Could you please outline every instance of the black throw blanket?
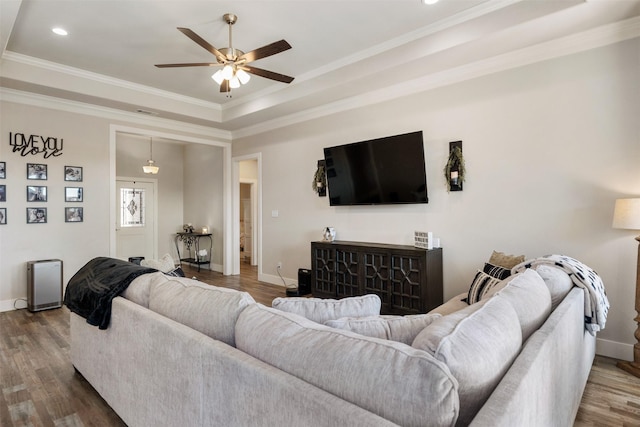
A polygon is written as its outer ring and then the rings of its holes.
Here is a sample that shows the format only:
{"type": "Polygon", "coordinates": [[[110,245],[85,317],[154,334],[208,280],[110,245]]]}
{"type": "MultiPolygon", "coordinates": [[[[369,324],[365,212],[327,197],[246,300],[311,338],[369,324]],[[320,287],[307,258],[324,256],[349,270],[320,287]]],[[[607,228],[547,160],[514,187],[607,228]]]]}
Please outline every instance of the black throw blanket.
{"type": "Polygon", "coordinates": [[[141,275],[159,271],[151,268],[147,268],[122,260],[105,257],[97,257],[90,261],[77,272],[69,281],[66,288],[64,299],[64,304],[73,312],[85,318],[90,325],[97,326],[101,329],[106,329],[110,321],[112,300],[123,292],[133,280],[141,275]]]}

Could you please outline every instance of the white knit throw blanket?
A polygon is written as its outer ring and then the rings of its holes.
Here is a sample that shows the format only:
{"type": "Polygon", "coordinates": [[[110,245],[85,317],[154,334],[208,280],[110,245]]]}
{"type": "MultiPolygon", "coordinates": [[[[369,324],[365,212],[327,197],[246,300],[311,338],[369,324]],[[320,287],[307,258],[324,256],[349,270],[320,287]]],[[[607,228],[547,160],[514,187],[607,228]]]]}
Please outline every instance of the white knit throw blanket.
{"type": "Polygon", "coordinates": [[[513,267],[512,273],[517,273],[538,265],[550,265],[558,267],[567,273],[575,285],[581,288],[585,291],[584,307],[585,327],[592,335],[604,328],[609,307],[609,302],[607,298],[603,282],[600,277],[594,270],[577,260],[568,256],[555,254],[541,257],[526,261],[513,267]]]}

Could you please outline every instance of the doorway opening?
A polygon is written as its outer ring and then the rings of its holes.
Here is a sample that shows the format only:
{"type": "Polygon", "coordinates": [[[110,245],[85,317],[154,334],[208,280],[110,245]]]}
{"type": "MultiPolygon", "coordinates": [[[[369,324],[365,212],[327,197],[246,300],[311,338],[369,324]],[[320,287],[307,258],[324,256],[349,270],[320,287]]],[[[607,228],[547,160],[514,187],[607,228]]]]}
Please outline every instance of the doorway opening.
{"type": "Polygon", "coordinates": [[[259,154],[233,158],[233,211],[234,247],[233,251],[234,255],[234,274],[239,274],[243,276],[249,276],[257,280],[261,264],[261,202],[260,174],[261,159],[259,154]]]}

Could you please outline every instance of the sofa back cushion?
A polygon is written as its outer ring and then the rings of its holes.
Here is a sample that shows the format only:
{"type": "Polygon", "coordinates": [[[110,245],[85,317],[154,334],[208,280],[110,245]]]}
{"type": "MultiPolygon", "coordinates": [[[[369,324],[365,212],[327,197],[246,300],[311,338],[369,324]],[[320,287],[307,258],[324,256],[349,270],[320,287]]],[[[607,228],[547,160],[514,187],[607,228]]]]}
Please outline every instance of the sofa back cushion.
{"type": "Polygon", "coordinates": [[[248,293],[226,288],[221,288],[203,284],[192,279],[180,278],[172,278],[165,276],[167,280],[151,287],[149,303],[149,309],[207,335],[212,338],[235,347],[235,323],[241,311],[255,301],[248,293]]]}
{"type": "Polygon", "coordinates": [[[550,292],[552,309],[553,311],[572,289],[574,285],[569,275],[562,269],[553,265],[540,264],[533,269],[541,276],[550,292]]]}
{"type": "Polygon", "coordinates": [[[505,279],[506,285],[494,293],[490,290],[486,298],[497,297],[499,296],[508,300],[517,313],[521,329],[523,342],[527,340],[531,334],[541,326],[548,317],[551,311],[551,296],[549,290],[541,276],[535,271],[531,269],[527,269],[522,273],[517,274],[505,279]]]}
{"type": "Polygon", "coordinates": [[[342,318],[337,320],[332,320],[325,322],[325,325],[335,328],[351,331],[366,336],[395,341],[410,345],[418,334],[435,319],[442,316],[434,312],[433,314],[426,314],[399,316],[393,315],[342,318]]]}
{"type": "Polygon", "coordinates": [[[467,425],[488,398],[516,357],[522,344],[521,331],[517,315],[511,304],[503,298],[492,298],[469,306],[464,309],[435,320],[414,339],[413,347],[427,351],[433,354],[435,358],[445,363],[459,383],[460,409],[459,424],[467,425]]]}
{"type": "Polygon", "coordinates": [[[272,307],[282,311],[295,313],[315,322],[322,324],[329,320],[335,320],[346,317],[358,317],[375,316],[380,314],[381,304],[380,298],[374,294],[344,298],[339,300],[333,299],[307,298],[302,297],[282,298],[275,298],[272,302],[272,307]]]}
{"type": "Polygon", "coordinates": [[[236,348],[320,388],[398,424],[408,426],[452,426],[457,418],[459,406],[456,381],[444,364],[428,353],[400,343],[368,337],[318,324],[295,314],[281,311],[258,304],[254,304],[246,308],[240,315],[236,324],[236,348]]]}
{"type": "Polygon", "coordinates": [[[146,308],[149,308],[150,289],[159,284],[166,282],[167,278],[165,274],[161,272],[155,272],[141,275],[132,281],[126,289],[122,292],[121,296],[133,302],[146,308]]]}

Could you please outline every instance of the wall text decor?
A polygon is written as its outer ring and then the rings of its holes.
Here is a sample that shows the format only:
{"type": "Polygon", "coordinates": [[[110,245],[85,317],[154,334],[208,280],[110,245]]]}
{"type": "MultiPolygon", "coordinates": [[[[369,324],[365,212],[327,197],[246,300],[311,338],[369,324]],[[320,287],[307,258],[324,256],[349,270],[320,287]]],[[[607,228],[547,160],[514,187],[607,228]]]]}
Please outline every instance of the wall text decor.
{"type": "Polygon", "coordinates": [[[9,132],[9,138],[10,144],[13,148],[13,152],[19,152],[22,156],[43,154],[43,158],[56,157],[62,155],[63,143],[63,138],[48,137],[37,135],[26,135],[22,133],[15,133],[9,132]]]}

